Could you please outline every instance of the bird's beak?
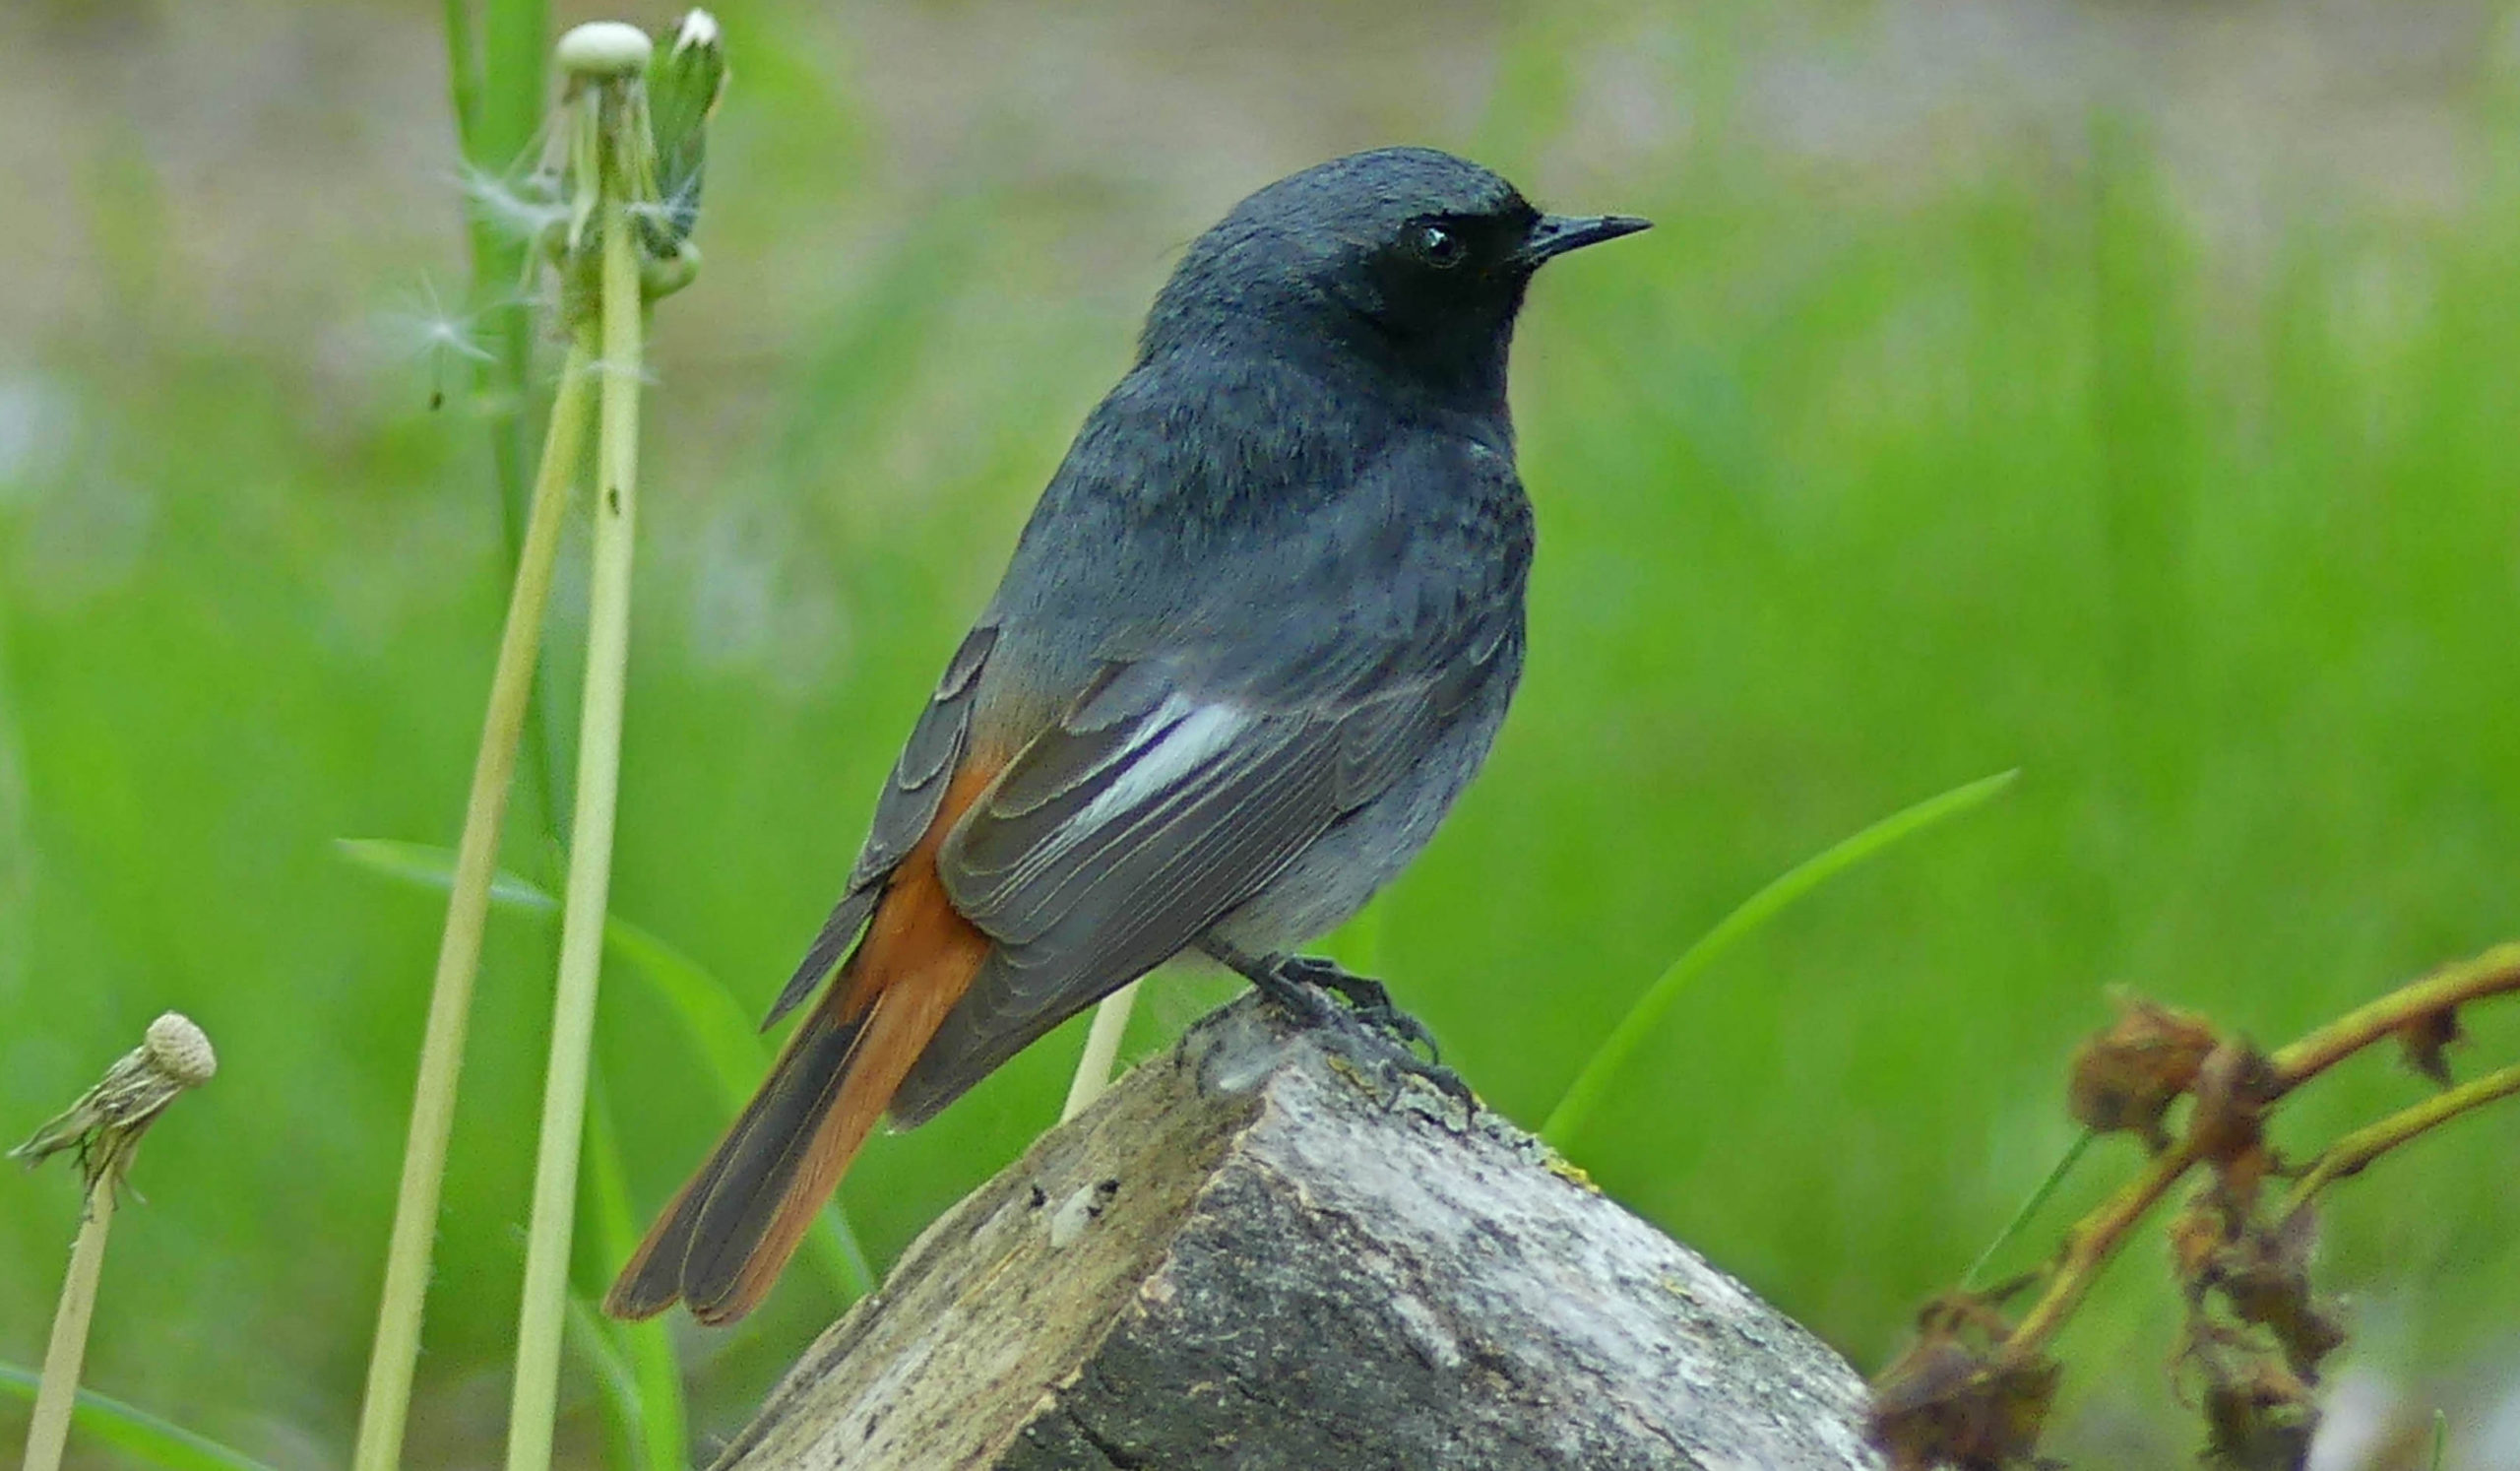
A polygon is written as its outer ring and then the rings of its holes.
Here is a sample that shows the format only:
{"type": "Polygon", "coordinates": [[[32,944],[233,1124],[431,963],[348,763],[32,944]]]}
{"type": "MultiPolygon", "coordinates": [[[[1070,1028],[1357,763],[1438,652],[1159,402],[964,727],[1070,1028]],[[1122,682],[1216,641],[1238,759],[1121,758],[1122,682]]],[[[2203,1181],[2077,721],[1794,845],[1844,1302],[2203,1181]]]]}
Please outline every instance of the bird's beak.
{"type": "Polygon", "coordinates": [[[1528,268],[1535,268],[1564,253],[1647,229],[1652,224],[1645,219],[1623,216],[1574,217],[1545,214],[1533,226],[1515,260],[1528,268]]]}

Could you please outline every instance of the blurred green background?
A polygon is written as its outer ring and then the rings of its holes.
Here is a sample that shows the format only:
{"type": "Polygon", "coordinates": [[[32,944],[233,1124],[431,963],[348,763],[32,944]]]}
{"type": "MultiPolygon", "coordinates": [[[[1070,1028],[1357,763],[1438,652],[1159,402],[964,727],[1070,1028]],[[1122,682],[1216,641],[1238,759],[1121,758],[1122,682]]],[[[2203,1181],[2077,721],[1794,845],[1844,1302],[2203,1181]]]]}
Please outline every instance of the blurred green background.
{"type": "MultiPolygon", "coordinates": [[[[1407,140],[1470,151],[1553,206],[1650,214],[1659,230],[1552,271],[1524,319],[1514,390],[1541,533],[1529,679],[1486,776],[1375,919],[1381,968],[1495,1108],[1535,1124],[1639,990],[1736,900],[1797,859],[1932,791],[2019,765],[2012,793],[1827,888],[1702,980],[1571,1152],[1610,1191],[1877,1369],[1922,1298],[1958,1276],[2067,1142],[2062,1064],[2116,982],[2211,1012],[2271,1045],[2429,965],[2520,932],[2520,29],[2498,4],[1989,3],[1156,6],[728,0],[735,84],[715,135],[699,285],[659,309],[615,908],[765,1003],[833,898],[899,737],[1179,246],[1251,187],[1339,151],[1407,140]]],[[[294,1469],[344,1460],[365,1361],[441,900],[346,864],[337,837],[454,841],[505,588],[502,523],[469,364],[428,330],[468,281],[436,6],[18,0],[0,12],[0,149],[11,264],[0,293],[0,1135],[24,1135],[171,1005],[207,1026],[224,1069],[151,1138],[110,1260],[87,1382],[294,1469]]],[[[2324,1466],[2379,1466],[2390,1427],[2450,1411],[2452,1466],[2520,1468],[2520,1115],[2469,1120],[2339,1195],[2321,1276],[2355,1303],[2324,1466]]],[[[488,1464],[501,1439],[553,950],[548,929],[511,914],[495,923],[465,1079],[410,1451],[414,1466],[488,1464]]],[[[2061,1345],[2071,1367],[2051,1449],[2094,1467],[2180,1464],[2196,1439],[2164,1374],[2177,1311],[2149,1231],[2061,1345]]],[[[927,1128],[874,1142],[842,1196],[878,1264],[1054,1116],[1082,1024],[1041,1044],[927,1128]]],[[[655,992],[611,968],[598,1040],[639,1214],[659,1204],[724,1122],[724,1102],[655,992]]],[[[734,1331],[678,1329],[704,1456],[841,1304],[827,1277],[804,1269],[734,1331]]],[[[60,1169],[0,1182],[0,1360],[37,1361],[77,1202],[60,1169]]],[[[2372,1059],[2308,1098],[2285,1136],[2300,1149],[2421,1089],[2372,1059]]],[[[1131,1039],[1142,1055],[1228,989],[1164,979],[1131,1039]]],[[[2022,1262],[2135,1159],[2110,1143],[2012,1256],[2022,1262]]],[[[573,692],[584,538],[564,570],[547,689],[573,692]]],[[[548,872],[545,808],[530,786],[510,826],[514,866],[548,872]]],[[[564,1457],[603,1454],[589,1377],[572,1363],[564,1457]]],[[[2520,1023],[2480,1013],[2472,1057],[2513,1055],[2520,1023]]],[[[554,17],[671,18],[649,1],[554,17]]]]}

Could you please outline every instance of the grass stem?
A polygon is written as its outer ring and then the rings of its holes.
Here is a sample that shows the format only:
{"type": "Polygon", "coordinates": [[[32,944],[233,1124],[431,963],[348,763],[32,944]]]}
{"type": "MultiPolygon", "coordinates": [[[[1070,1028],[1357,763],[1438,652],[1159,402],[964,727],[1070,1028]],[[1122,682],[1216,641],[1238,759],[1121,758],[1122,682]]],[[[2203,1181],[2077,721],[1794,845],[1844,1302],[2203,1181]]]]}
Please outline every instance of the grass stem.
{"type": "Polygon", "coordinates": [[[616,814],[630,610],[644,315],[639,260],[629,218],[618,192],[607,188],[602,208],[600,421],[587,653],[568,878],[563,898],[561,949],[527,1256],[508,1444],[508,1471],[541,1471],[550,1464],[560,1356],[568,1309],[568,1272],[616,814]]]}
{"type": "MultiPolygon", "coordinates": [[[[624,1381],[603,1380],[606,1393],[629,1407],[623,1459],[641,1471],[686,1471],[690,1463],[686,1404],[668,1323],[662,1317],[619,1324],[592,1314],[581,1298],[571,1298],[572,1325],[584,1313],[599,1338],[614,1347],[627,1375],[624,1381]]],[[[589,1155],[587,1212],[596,1232],[602,1263],[626,1261],[640,1243],[640,1225],[631,1206],[618,1130],[614,1123],[603,1069],[592,1071],[586,1146],[589,1155]]]]}
{"type": "Polygon", "coordinates": [[[2466,1003],[2520,991],[2520,941],[2503,943],[2472,958],[2443,966],[2422,979],[2378,998],[2274,1054],[2268,1061],[2287,1087],[2299,1085],[2364,1048],[2395,1035],[2422,1018],[2466,1003]]]}
{"type": "Polygon", "coordinates": [[[1109,1086],[1113,1064],[1122,1042],[1140,982],[1135,980],[1102,999],[1097,1006],[1082,1055],[1059,1117],[1060,1123],[1068,1121],[1093,1104],[1109,1086]]]}
{"type": "MultiPolygon", "coordinates": [[[[80,1389],[72,1422],[92,1447],[119,1451],[125,1460],[166,1471],[276,1471],[266,1463],[120,1400],[90,1389],[80,1389]]],[[[0,1360],[0,1395],[31,1401],[40,1392],[40,1374],[0,1360]]]]}

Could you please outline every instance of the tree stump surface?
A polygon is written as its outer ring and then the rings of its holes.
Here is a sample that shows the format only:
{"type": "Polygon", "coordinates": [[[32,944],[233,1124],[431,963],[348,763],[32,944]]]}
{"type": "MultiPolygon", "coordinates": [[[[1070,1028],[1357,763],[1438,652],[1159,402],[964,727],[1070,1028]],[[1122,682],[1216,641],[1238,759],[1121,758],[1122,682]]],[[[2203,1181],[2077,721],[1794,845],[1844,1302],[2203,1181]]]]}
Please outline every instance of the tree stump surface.
{"type": "Polygon", "coordinates": [[[1863,1437],[1864,1384],[1836,1353],[1731,1278],[1608,1199],[1529,1134],[1377,1066],[1341,1032],[1296,1032],[1249,996],[1216,1013],[947,1213],[916,1240],[881,1288],[822,1334],[717,1463],[721,1471],[846,1467],[850,1471],[1100,1471],[1214,1467],[1252,1471],[1493,1468],[1878,1468],[1863,1437]]]}

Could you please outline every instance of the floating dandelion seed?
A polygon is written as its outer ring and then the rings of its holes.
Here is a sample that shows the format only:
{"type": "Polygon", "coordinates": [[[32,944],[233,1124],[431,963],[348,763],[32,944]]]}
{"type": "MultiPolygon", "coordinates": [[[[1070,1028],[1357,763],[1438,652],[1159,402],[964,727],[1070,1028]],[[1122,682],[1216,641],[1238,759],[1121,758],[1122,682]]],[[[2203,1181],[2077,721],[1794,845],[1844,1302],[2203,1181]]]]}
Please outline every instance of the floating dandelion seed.
{"type": "Polygon", "coordinates": [[[451,358],[487,363],[494,355],[477,338],[478,314],[457,314],[446,307],[433,287],[424,277],[405,304],[380,314],[380,328],[400,352],[417,356],[428,363],[430,388],[428,408],[433,412],[441,408],[445,398],[444,380],[446,367],[451,358]]]}

